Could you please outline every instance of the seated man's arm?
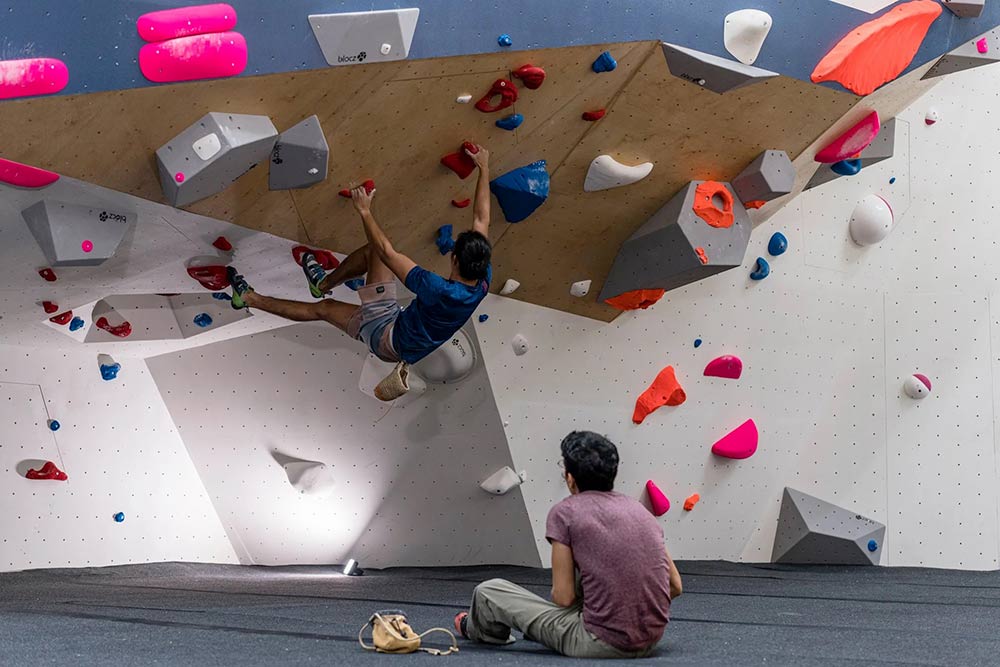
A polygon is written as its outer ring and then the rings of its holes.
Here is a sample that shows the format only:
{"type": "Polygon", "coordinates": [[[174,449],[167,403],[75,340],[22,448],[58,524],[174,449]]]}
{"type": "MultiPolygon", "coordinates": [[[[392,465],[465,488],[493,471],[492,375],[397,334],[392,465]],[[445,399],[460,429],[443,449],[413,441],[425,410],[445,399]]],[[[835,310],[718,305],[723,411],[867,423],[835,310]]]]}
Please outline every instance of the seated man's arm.
{"type": "Polygon", "coordinates": [[[571,547],[556,541],[552,541],[552,602],[561,607],[571,607],[576,601],[576,586],[574,561],[571,547]]]}
{"type": "Polygon", "coordinates": [[[681,577],[671,556],[665,545],[664,546],[664,550],[665,550],[668,563],[669,573],[669,584],[670,596],[672,600],[682,595],[683,589],[681,577]]]}
{"type": "Polygon", "coordinates": [[[363,186],[352,190],[352,197],[355,207],[362,219],[366,236],[370,245],[375,251],[380,260],[404,283],[408,274],[417,265],[414,261],[405,255],[396,251],[386,235],[372,215],[370,208],[372,199],[375,191],[369,194],[363,186]]]}
{"type": "Polygon", "coordinates": [[[478,153],[470,153],[466,151],[476,164],[479,170],[475,195],[473,229],[489,239],[490,214],[491,204],[489,184],[490,179],[489,166],[489,151],[482,146],[477,145],[478,153]]]}

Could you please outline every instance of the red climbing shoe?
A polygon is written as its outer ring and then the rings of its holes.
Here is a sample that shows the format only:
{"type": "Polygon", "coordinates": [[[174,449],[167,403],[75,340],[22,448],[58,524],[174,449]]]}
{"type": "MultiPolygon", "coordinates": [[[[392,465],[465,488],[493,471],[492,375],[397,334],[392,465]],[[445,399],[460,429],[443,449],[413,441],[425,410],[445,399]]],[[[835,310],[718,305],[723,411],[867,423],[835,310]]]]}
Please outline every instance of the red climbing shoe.
{"type": "Polygon", "coordinates": [[[512,76],[521,80],[525,87],[533,90],[538,88],[543,84],[546,74],[542,68],[527,64],[512,72],[512,76]]]}
{"type": "Polygon", "coordinates": [[[111,326],[107,318],[102,316],[95,323],[97,327],[115,336],[122,338],[128,337],[132,332],[131,324],[127,321],[123,321],[122,324],[115,326],[111,326]]]}
{"type": "MultiPolygon", "coordinates": [[[[371,194],[375,189],[375,184],[373,180],[370,179],[365,181],[362,184],[365,189],[367,194],[371,194]]],[[[352,198],[351,189],[346,188],[339,191],[339,196],[346,198],[352,198]]]]}
{"type": "Polygon", "coordinates": [[[512,106],[518,100],[518,93],[516,88],[511,81],[503,79],[498,79],[493,84],[489,92],[476,103],[475,107],[480,111],[486,113],[492,113],[512,106]],[[499,97],[499,101],[494,104],[494,99],[499,97]]]}
{"type": "Polygon", "coordinates": [[[62,471],[51,461],[46,461],[41,470],[29,469],[25,476],[27,479],[36,480],[43,480],[66,481],[68,478],[67,474],[62,471]]]}

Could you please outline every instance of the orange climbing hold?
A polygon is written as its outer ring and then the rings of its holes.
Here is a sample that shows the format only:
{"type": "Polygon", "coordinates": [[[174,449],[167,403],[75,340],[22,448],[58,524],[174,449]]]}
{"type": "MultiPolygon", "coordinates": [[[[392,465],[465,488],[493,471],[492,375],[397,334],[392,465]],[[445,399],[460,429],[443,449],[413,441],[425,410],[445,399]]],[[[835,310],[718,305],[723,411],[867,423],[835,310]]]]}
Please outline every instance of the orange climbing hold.
{"type": "Polygon", "coordinates": [[[889,12],[854,29],[837,44],[816,66],[810,78],[814,82],[836,81],[858,95],[868,95],[883,84],[896,78],[910,63],[917,52],[930,26],[942,11],[941,5],[933,0],[914,0],[896,6],[889,12]]]}
{"type": "Polygon", "coordinates": [[[686,402],[686,394],[676,377],[674,367],[667,365],[657,376],[647,390],[642,393],[636,402],[632,421],[637,424],[642,423],[645,417],[663,405],[678,406],[686,402]]]}
{"type": "Polygon", "coordinates": [[[685,511],[689,511],[693,510],[695,506],[700,500],[700,495],[696,493],[688,497],[685,501],[683,507],[685,511]]]}
{"type": "Polygon", "coordinates": [[[724,184],[714,181],[706,181],[697,186],[694,199],[693,210],[701,219],[711,226],[717,228],[730,228],[734,223],[734,215],[733,211],[734,199],[732,194],[724,184]],[[722,209],[718,207],[714,200],[717,196],[722,202],[722,209]]]}
{"type": "Polygon", "coordinates": [[[645,289],[631,291],[605,300],[606,303],[621,310],[626,310],[646,309],[653,305],[662,298],[665,293],[665,289],[645,289]]]}
{"type": "Polygon", "coordinates": [[[758,209],[764,206],[767,202],[763,200],[752,200],[744,203],[744,207],[747,209],[758,209]]]}
{"type": "Polygon", "coordinates": [[[709,263],[709,259],[703,247],[697,247],[695,250],[700,260],[703,265],[707,265],[709,263]]]}

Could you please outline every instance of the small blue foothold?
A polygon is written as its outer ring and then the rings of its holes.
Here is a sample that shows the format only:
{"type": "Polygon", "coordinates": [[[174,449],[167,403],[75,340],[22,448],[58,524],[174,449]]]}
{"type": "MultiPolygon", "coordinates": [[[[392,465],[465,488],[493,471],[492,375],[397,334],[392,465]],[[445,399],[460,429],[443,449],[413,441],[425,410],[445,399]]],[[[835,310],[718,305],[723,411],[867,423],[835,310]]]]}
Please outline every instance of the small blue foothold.
{"type": "Polygon", "coordinates": [[[869,552],[873,552],[877,551],[878,547],[878,544],[876,540],[873,539],[868,541],[867,547],[869,551],[869,552]]]}
{"type": "Polygon", "coordinates": [[[605,51],[596,59],[592,65],[592,68],[595,73],[611,72],[617,68],[617,62],[612,56],[609,51],[605,51]]]}
{"type": "Polygon", "coordinates": [[[437,231],[437,237],[435,241],[441,255],[446,255],[454,249],[455,243],[454,239],[452,237],[453,231],[453,227],[450,223],[446,225],[442,225],[437,231]]]}
{"type": "Polygon", "coordinates": [[[84,326],[84,320],[78,317],[74,317],[71,321],[69,325],[69,331],[76,331],[84,326]]]}
{"type": "Polygon", "coordinates": [[[860,159],[850,159],[837,162],[831,165],[831,170],[842,176],[848,176],[855,175],[861,171],[862,165],[860,159]]]}
{"type": "Polygon", "coordinates": [[[49,420],[49,427],[51,431],[58,431],[61,425],[57,420],[51,419],[53,420],[49,420]]]}
{"type": "Polygon", "coordinates": [[[762,280],[768,276],[770,272],[770,268],[768,263],[763,257],[758,257],[756,261],[756,269],[750,274],[750,278],[755,281],[762,280]]]}
{"type": "Polygon", "coordinates": [[[511,47],[513,42],[511,36],[505,33],[500,35],[497,40],[499,46],[504,47],[511,47]]]}
{"type": "Polygon", "coordinates": [[[231,301],[231,297],[228,293],[222,292],[216,292],[212,294],[214,299],[219,300],[224,300],[231,301]]]}
{"type": "Polygon", "coordinates": [[[113,364],[101,364],[100,369],[102,377],[105,381],[109,381],[115,379],[121,367],[117,362],[113,364]]]}
{"type": "Polygon", "coordinates": [[[889,180],[890,185],[891,184],[893,184],[896,182],[896,178],[895,177],[891,177],[889,180]]]}
{"type": "Polygon", "coordinates": [[[773,256],[778,256],[782,254],[787,250],[788,244],[787,238],[780,232],[775,232],[770,239],[768,246],[768,253],[773,256]]]}
{"type": "Polygon", "coordinates": [[[516,113],[496,121],[495,125],[499,128],[509,131],[513,131],[523,123],[524,117],[522,114],[516,113]]]}
{"type": "Polygon", "coordinates": [[[479,322],[482,323],[487,321],[489,317],[488,314],[481,314],[478,319],[479,322]]]}
{"type": "Polygon", "coordinates": [[[113,517],[114,521],[119,523],[124,522],[125,518],[125,514],[123,512],[119,512],[113,515],[113,517]]]}
{"type": "Polygon", "coordinates": [[[702,339],[698,338],[694,340],[694,346],[695,348],[699,348],[702,344],[702,339]]]}
{"type": "Polygon", "coordinates": [[[362,278],[357,278],[355,279],[349,280],[344,283],[347,287],[354,291],[358,290],[365,285],[365,280],[362,278]]]}
{"type": "Polygon", "coordinates": [[[211,316],[206,313],[200,313],[193,320],[196,325],[200,327],[206,327],[210,326],[213,322],[211,316]]]}

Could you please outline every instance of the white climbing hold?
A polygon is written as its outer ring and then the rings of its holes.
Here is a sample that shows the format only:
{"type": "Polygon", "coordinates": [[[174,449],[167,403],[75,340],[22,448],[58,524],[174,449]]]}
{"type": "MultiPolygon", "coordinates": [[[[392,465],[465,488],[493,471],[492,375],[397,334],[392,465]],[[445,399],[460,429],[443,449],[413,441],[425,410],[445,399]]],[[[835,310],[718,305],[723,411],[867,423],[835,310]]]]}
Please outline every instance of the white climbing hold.
{"type": "Polygon", "coordinates": [[[575,282],[571,285],[570,294],[575,297],[585,297],[589,292],[592,281],[590,280],[581,281],[575,282]]]}
{"type": "Polygon", "coordinates": [[[528,352],[529,346],[527,339],[521,334],[516,334],[511,341],[511,344],[516,356],[522,356],[528,352]]]}
{"type": "Polygon", "coordinates": [[[479,485],[483,490],[495,495],[503,495],[525,482],[527,478],[526,471],[517,473],[507,465],[491,475],[479,485]]]}
{"type": "Polygon", "coordinates": [[[467,104],[471,103],[472,99],[472,94],[461,94],[456,98],[456,102],[460,104],[467,104]]]}
{"type": "Polygon", "coordinates": [[[519,282],[513,279],[507,279],[500,291],[500,295],[507,295],[511,294],[517,290],[520,286],[519,282]]]}
{"type": "Polygon", "coordinates": [[[754,63],[772,26],[772,17],[764,11],[753,9],[746,9],[733,12],[726,16],[724,30],[724,42],[726,50],[743,64],[750,65],[754,63]]]}
{"type": "Polygon", "coordinates": [[[284,464],[284,469],[291,485],[302,494],[317,495],[332,490],[334,482],[332,471],[326,464],[314,461],[294,460],[284,464]]]}
{"type": "Polygon", "coordinates": [[[925,119],[925,125],[933,125],[941,120],[941,114],[937,109],[931,108],[926,112],[925,119]]]}
{"type": "Polygon", "coordinates": [[[913,374],[904,381],[903,389],[905,394],[912,399],[922,400],[931,394],[931,382],[925,375],[919,374],[913,374]]]}
{"type": "Polygon", "coordinates": [[[890,232],[894,222],[892,209],[888,202],[880,196],[872,194],[866,196],[857,204],[850,219],[849,230],[852,239],[857,245],[866,246],[880,243],[890,232]]]}
{"type": "Polygon", "coordinates": [[[317,168],[313,167],[314,168],[309,169],[308,172],[310,175],[314,175],[320,172],[319,171],[317,168]]]}
{"type": "Polygon", "coordinates": [[[649,162],[634,166],[624,165],[608,155],[601,155],[594,159],[589,167],[584,186],[584,192],[593,192],[630,185],[646,178],[653,169],[653,163],[649,162]]]}
{"type": "Polygon", "coordinates": [[[380,48],[381,55],[390,55],[392,48],[391,44],[387,43],[383,43],[380,48]]]}

